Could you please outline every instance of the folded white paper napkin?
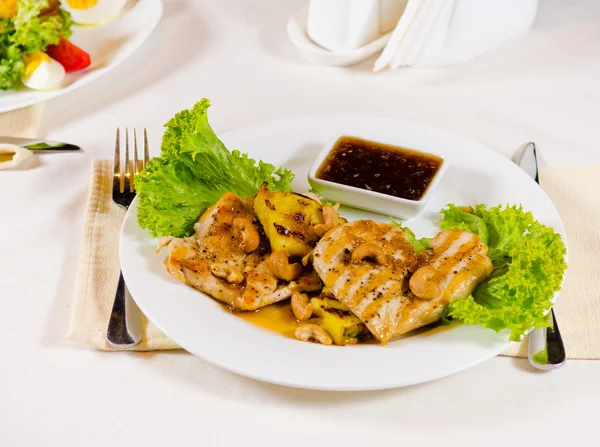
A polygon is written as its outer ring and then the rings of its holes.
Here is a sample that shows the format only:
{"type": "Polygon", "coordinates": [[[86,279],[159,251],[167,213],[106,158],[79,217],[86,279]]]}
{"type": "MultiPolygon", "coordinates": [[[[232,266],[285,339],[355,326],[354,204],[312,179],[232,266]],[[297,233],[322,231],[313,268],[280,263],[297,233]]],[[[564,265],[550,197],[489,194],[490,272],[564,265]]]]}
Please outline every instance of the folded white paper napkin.
{"type": "Polygon", "coordinates": [[[449,65],[469,60],[526,31],[532,24],[537,11],[537,0],[408,0],[406,8],[398,23],[390,40],[374,66],[374,71],[378,71],[387,66],[394,69],[400,66],[429,67],[449,65]]]}
{"type": "Polygon", "coordinates": [[[308,9],[307,32],[310,39],[324,48],[333,52],[346,53],[364,46],[377,39],[382,35],[393,30],[403,12],[408,0],[310,0],[308,9]]]}
{"type": "Polygon", "coordinates": [[[382,53],[373,66],[375,72],[387,67],[394,69],[402,66],[431,67],[455,64],[471,59],[526,31],[532,24],[536,14],[538,0],[310,0],[307,21],[307,35],[312,41],[333,53],[348,53],[365,46],[391,31],[392,35],[382,53]]]}

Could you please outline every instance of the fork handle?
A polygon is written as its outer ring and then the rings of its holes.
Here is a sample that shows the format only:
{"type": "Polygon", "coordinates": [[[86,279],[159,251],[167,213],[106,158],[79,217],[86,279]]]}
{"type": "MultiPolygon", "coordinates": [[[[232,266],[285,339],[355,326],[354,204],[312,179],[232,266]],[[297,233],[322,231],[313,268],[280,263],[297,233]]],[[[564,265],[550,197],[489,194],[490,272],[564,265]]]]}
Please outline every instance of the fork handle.
{"type": "Polygon", "coordinates": [[[120,274],[114,301],[109,321],[107,332],[107,340],[113,347],[129,347],[137,345],[141,339],[141,312],[131,297],[126,287],[122,272],[120,274]]]}

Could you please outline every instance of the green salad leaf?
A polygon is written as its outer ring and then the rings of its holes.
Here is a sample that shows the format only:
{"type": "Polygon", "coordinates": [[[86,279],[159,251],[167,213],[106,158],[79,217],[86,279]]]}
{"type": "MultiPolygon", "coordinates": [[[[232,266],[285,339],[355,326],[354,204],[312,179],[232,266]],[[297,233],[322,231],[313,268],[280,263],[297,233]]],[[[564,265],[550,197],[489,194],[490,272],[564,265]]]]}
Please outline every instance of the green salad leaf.
{"type": "Polygon", "coordinates": [[[489,231],[482,218],[474,214],[472,207],[468,207],[469,211],[468,212],[454,205],[449,205],[446,209],[442,210],[443,218],[441,222],[441,230],[456,229],[468,231],[477,234],[484,243],[488,245],[489,231]]]}
{"type": "Polygon", "coordinates": [[[25,69],[24,57],[38,51],[45,51],[48,45],[58,44],[62,37],[67,38],[72,34],[71,28],[72,22],[70,14],[65,10],[58,8],[49,8],[53,11],[46,10],[49,6],[49,0],[18,0],[16,16],[8,19],[0,20],[0,89],[5,90],[13,88],[22,77],[25,69]]]}
{"type": "Polygon", "coordinates": [[[70,14],[66,11],[62,9],[57,9],[50,14],[44,14],[40,15],[41,11],[49,6],[49,0],[19,0],[18,3],[17,15],[14,20],[15,32],[11,40],[20,46],[24,55],[30,54],[37,51],[45,51],[48,45],[54,44],[58,44],[61,38],[69,38],[72,32],[71,27],[72,23],[70,14]]]}
{"type": "Polygon", "coordinates": [[[404,230],[406,237],[408,241],[413,247],[417,255],[428,249],[430,244],[431,240],[430,238],[425,238],[417,239],[413,231],[409,228],[402,225],[401,223],[397,222],[392,218],[390,218],[391,224],[396,227],[402,228],[404,230]]]}
{"type": "Polygon", "coordinates": [[[563,277],[567,266],[564,257],[566,252],[566,248],[559,234],[552,229],[536,221],[530,212],[525,212],[521,206],[499,206],[488,208],[484,205],[477,205],[466,210],[451,204],[442,210],[441,228],[467,230],[479,235],[489,247],[488,254],[494,263],[494,271],[487,280],[478,286],[468,299],[451,302],[446,311],[445,316],[469,324],[476,324],[498,331],[505,329],[510,330],[510,339],[518,342],[524,333],[533,327],[538,328],[547,326],[548,320],[546,313],[552,305],[551,300],[555,292],[560,290],[563,277]]]}
{"type": "Polygon", "coordinates": [[[153,237],[168,235],[179,237],[187,236],[193,233],[193,225],[207,208],[213,204],[226,192],[232,192],[246,198],[255,194],[263,182],[267,182],[271,191],[290,191],[290,184],[294,177],[291,171],[261,161],[257,162],[236,150],[230,152],[219,139],[208,123],[207,110],[210,105],[209,99],[202,99],[190,110],[184,110],[178,113],[166,124],[161,146],[161,156],[151,160],[145,170],[136,177],[135,184],[138,200],[138,222],[141,227],[148,229],[153,237]]]}

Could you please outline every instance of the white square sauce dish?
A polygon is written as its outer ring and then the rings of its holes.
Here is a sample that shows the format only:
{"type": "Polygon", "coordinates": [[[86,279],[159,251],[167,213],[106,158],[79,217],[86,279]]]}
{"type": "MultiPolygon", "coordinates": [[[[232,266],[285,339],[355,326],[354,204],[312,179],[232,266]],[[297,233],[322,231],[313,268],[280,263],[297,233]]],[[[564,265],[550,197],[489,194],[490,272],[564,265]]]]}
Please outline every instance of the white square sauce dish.
{"type": "Polygon", "coordinates": [[[429,150],[425,151],[400,146],[395,142],[348,134],[336,136],[329,141],[315,161],[308,175],[308,180],[314,192],[328,200],[342,202],[343,205],[366,210],[406,220],[417,216],[424,208],[434,192],[448,166],[443,154],[429,150]]]}

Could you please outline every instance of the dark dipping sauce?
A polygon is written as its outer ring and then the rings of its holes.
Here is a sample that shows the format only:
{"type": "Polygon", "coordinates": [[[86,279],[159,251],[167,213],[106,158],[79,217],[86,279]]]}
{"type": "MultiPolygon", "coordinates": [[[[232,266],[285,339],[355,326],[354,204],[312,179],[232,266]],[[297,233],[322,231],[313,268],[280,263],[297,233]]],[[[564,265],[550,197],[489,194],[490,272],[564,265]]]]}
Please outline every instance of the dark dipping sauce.
{"type": "Polygon", "coordinates": [[[339,138],[330,152],[317,171],[316,178],[410,200],[418,200],[423,196],[444,161],[439,157],[408,149],[347,136],[339,138]]]}

